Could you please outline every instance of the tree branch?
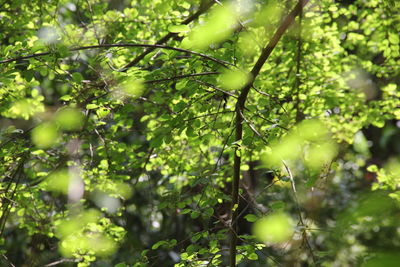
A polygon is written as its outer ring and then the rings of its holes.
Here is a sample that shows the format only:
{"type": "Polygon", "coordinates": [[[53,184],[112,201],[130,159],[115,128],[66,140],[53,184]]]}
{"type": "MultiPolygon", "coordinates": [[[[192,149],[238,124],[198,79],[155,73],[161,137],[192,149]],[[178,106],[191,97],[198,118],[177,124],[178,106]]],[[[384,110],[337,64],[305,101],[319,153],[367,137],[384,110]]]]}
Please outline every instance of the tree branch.
{"type": "MultiPolygon", "coordinates": [[[[170,81],[178,80],[184,78],[188,78],[202,76],[214,75],[221,74],[218,72],[203,72],[201,73],[196,73],[179,75],[167,78],[152,80],[144,81],[144,84],[149,84],[165,82],[170,81]]],[[[96,100],[106,96],[112,93],[119,91],[121,89],[114,89],[116,90],[111,90],[97,96],[91,97],[85,100],[81,105],[81,106],[85,106],[92,101],[96,100]]],[[[199,81],[195,79],[194,81],[198,82],[199,81]]]]}
{"type": "Polygon", "coordinates": [[[177,80],[178,79],[194,77],[202,76],[215,75],[220,74],[220,72],[203,72],[201,73],[195,73],[179,75],[167,78],[160,79],[156,80],[151,80],[143,82],[146,84],[158,83],[161,82],[177,80]]]}
{"type": "MultiPolygon", "coordinates": [[[[185,49],[170,46],[155,44],[151,45],[151,44],[124,43],[123,43],[118,43],[114,44],[105,44],[86,46],[71,48],[69,50],[70,52],[85,50],[103,48],[126,47],[144,47],[156,49],[158,48],[161,49],[172,50],[176,51],[191,54],[215,62],[226,68],[230,65],[230,66],[234,66],[231,63],[218,59],[212,57],[205,54],[185,49]]],[[[8,63],[26,59],[40,57],[49,55],[55,52],[51,51],[48,51],[46,52],[36,53],[31,55],[23,56],[2,60],[1,59],[0,64],[8,63]]]]}
{"type": "MultiPolygon", "coordinates": [[[[251,78],[244,87],[240,90],[240,94],[236,104],[235,133],[235,141],[237,142],[241,141],[243,133],[242,125],[243,123],[243,118],[242,114],[248,94],[255,80],[264,64],[269,57],[279,41],[285,32],[294,21],[296,16],[300,14],[303,8],[309,0],[300,0],[293,10],[286,16],[266,47],[263,49],[261,54],[251,71],[251,78]]],[[[234,156],[233,176],[231,194],[232,198],[231,209],[232,214],[231,217],[230,244],[230,267],[235,267],[236,265],[237,226],[238,212],[237,207],[239,203],[239,186],[240,176],[241,156],[239,153],[239,147],[236,146],[234,156]]]]}
{"type": "Polygon", "coordinates": [[[302,47],[303,43],[302,36],[302,10],[299,15],[298,25],[297,40],[297,46],[296,65],[295,86],[294,84],[295,90],[296,100],[294,104],[294,108],[296,112],[296,122],[299,122],[302,118],[302,113],[300,109],[300,101],[301,101],[299,96],[300,94],[300,88],[302,80],[300,75],[302,55],[302,47]]]}
{"type": "MultiPolygon", "coordinates": [[[[206,1],[205,4],[202,4],[197,12],[192,15],[183,21],[181,24],[186,25],[197,19],[200,15],[207,11],[215,2],[211,0],[212,1],[206,1]]],[[[130,67],[134,66],[141,61],[144,57],[156,49],[152,47],[151,47],[147,49],[142,53],[135,58],[121,69],[120,72],[124,72],[128,70],[130,67]]],[[[162,44],[169,40],[169,39],[177,37],[179,35],[176,33],[172,33],[170,32],[156,42],[157,45],[162,44]]]]}

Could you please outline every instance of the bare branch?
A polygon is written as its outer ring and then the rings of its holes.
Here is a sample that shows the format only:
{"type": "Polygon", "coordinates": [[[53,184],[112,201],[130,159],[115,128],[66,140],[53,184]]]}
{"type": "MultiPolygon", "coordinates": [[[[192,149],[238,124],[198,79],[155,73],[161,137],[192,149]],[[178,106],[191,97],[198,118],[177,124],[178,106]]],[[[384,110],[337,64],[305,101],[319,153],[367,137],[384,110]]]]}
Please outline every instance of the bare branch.
{"type": "MultiPolygon", "coordinates": [[[[181,48],[163,45],[155,44],[149,44],[127,43],[117,43],[115,44],[103,44],[70,48],[69,51],[77,51],[95,49],[101,48],[128,47],[144,47],[158,49],[174,50],[175,51],[191,54],[214,62],[226,68],[230,65],[231,66],[235,66],[228,62],[218,59],[212,57],[205,54],[185,49],[181,48]]],[[[48,51],[46,52],[36,53],[25,56],[23,56],[2,60],[1,59],[0,64],[8,63],[31,58],[35,58],[45,56],[54,53],[53,51],[48,51]]]]}
{"type": "MultiPolygon", "coordinates": [[[[201,5],[198,11],[183,21],[181,24],[186,25],[197,19],[200,15],[206,12],[215,2],[213,1],[205,1],[205,3],[201,5]]],[[[118,71],[123,72],[127,71],[130,67],[134,66],[141,61],[144,57],[156,49],[152,47],[149,47],[149,48],[135,58],[121,69],[118,71]]],[[[179,35],[176,33],[172,33],[170,32],[156,42],[156,44],[162,44],[169,40],[175,38],[179,35]]]]}
{"type": "Polygon", "coordinates": [[[153,83],[157,83],[162,82],[175,80],[185,78],[195,77],[202,76],[214,75],[221,74],[218,72],[204,72],[200,73],[196,73],[188,74],[179,75],[172,77],[161,79],[156,80],[146,81],[143,83],[149,84],[153,83]]]}
{"type": "Polygon", "coordinates": [[[235,98],[237,98],[239,97],[232,93],[231,93],[228,91],[222,89],[210,83],[205,82],[198,80],[193,80],[196,82],[203,85],[211,88],[221,92],[227,95],[231,96],[235,98]]]}
{"type": "Polygon", "coordinates": [[[74,259],[60,259],[60,260],[44,265],[46,267],[54,266],[67,262],[77,262],[80,260],[74,259]]]}

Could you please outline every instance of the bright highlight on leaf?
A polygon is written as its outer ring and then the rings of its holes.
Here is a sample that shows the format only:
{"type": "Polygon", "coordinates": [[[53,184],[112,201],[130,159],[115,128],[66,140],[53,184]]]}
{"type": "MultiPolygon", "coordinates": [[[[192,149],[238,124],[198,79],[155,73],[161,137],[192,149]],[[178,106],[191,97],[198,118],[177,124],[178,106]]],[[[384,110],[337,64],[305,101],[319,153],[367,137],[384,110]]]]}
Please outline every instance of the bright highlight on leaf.
{"type": "Polygon", "coordinates": [[[201,50],[208,48],[209,45],[220,42],[226,39],[233,33],[236,22],[236,14],[231,6],[219,6],[212,10],[210,15],[203,24],[196,26],[190,33],[187,40],[183,42],[184,46],[193,48],[201,50]]]}
{"type": "Polygon", "coordinates": [[[266,5],[258,12],[255,14],[255,18],[253,24],[255,26],[268,26],[272,24],[277,22],[281,16],[282,10],[283,9],[279,6],[278,1],[274,0],[275,1],[268,1],[266,5]]]}
{"type": "Polygon", "coordinates": [[[257,47],[253,44],[255,44],[255,36],[250,33],[246,32],[242,32],[239,34],[238,45],[242,55],[247,56],[254,56],[257,51],[257,47]]]}
{"type": "Polygon", "coordinates": [[[254,235],[263,242],[268,243],[277,243],[284,242],[290,239],[294,233],[294,229],[292,219],[287,214],[279,212],[281,213],[275,213],[267,216],[255,222],[253,230],[254,235]]]}
{"type": "Polygon", "coordinates": [[[309,146],[307,152],[305,160],[306,165],[311,168],[314,169],[318,169],[328,162],[337,154],[337,150],[336,145],[332,142],[327,141],[320,144],[313,144],[309,146]]]}
{"type": "Polygon", "coordinates": [[[61,129],[66,130],[77,130],[81,128],[83,124],[83,120],[84,116],[78,109],[70,108],[66,108],[57,112],[55,119],[55,122],[59,125],[61,129]]]}
{"type": "MultiPolygon", "coordinates": [[[[372,190],[380,189],[378,188],[385,189],[396,190],[400,185],[400,162],[399,158],[390,158],[383,168],[379,168],[375,165],[371,165],[366,169],[370,172],[373,172],[377,174],[377,180],[378,182],[373,184],[372,190]]],[[[390,194],[391,197],[398,199],[400,195],[399,194],[400,191],[397,191],[397,194],[390,194]]]]}
{"type": "Polygon", "coordinates": [[[70,180],[70,177],[67,169],[63,169],[55,172],[51,174],[50,175],[46,180],[45,186],[47,190],[48,190],[65,194],[69,193],[68,192],[68,188],[70,180]]]}
{"type": "Polygon", "coordinates": [[[87,235],[74,236],[70,236],[61,242],[60,250],[62,254],[68,257],[72,256],[76,253],[80,251],[89,251],[93,252],[98,255],[103,256],[107,256],[113,254],[116,248],[115,242],[111,239],[99,233],[91,233],[87,235]]]}
{"type": "Polygon", "coordinates": [[[96,113],[99,118],[103,118],[107,116],[110,112],[110,110],[106,108],[102,107],[98,109],[97,108],[96,113]]]}
{"type": "Polygon", "coordinates": [[[33,101],[33,99],[23,99],[13,103],[10,109],[9,110],[11,117],[17,118],[21,118],[27,120],[37,112],[40,112],[44,110],[43,106],[33,101]]]}
{"type": "Polygon", "coordinates": [[[190,30],[190,27],[187,25],[171,25],[168,27],[168,31],[173,33],[177,33],[186,32],[190,30]]]}
{"type": "Polygon", "coordinates": [[[62,238],[75,233],[76,232],[81,231],[84,226],[89,223],[95,223],[99,216],[99,212],[97,211],[92,209],[84,212],[76,216],[68,218],[65,220],[58,222],[56,230],[57,237],[58,236],[62,238]]]}
{"type": "Polygon", "coordinates": [[[331,160],[337,153],[337,149],[336,145],[329,135],[329,134],[325,126],[320,122],[316,120],[308,120],[301,123],[291,131],[278,143],[272,144],[271,149],[268,153],[264,154],[263,160],[267,166],[280,166],[283,159],[284,160],[293,160],[304,159],[304,164],[312,169],[318,169],[331,160]]]}
{"type": "Polygon", "coordinates": [[[93,197],[93,200],[98,207],[99,205],[99,207],[107,210],[107,212],[112,213],[116,212],[121,205],[120,201],[118,198],[112,197],[107,194],[100,192],[96,192],[93,197]]]}
{"type": "Polygon", "coordinates": [[[141,80],[134,78],[130,78],[122,83],[121,86],[123,92],[131,97],[136,98],[140,97],[143,94],[144,88],[143,82],[141,80]]]}
{"type": "Polygon", "coordinates": [[[53,123],[47,122],[38,126],[32,130],[31,138],[32,138],[33,143],[37,146],[41,148],[48,148],[55,144],[57,141],[59,134],[59,133],[56,126],[53,123]]]}
{"type": "Polygon", "coordinates": [[[397,176],[397,180],[400,181],[400,159],[398,158],[392,158],[390,159],[389,159],[387,164],[385,166],[385,170],[386,168],[387,172],[395,176],[397,176]]]}
{"type": "Polygon", "coordinates": [[[42,27],[38,32],[38,36],[44,43],[51,44],[56,43],[60,38],[56,28],[49,26],[45,26],[47,27],[42,27]]]}
{"type": "Polygon", "coordinates": [[[244,72],[239,70],[229,70],[225,72],[220,76],[220,83],[223,88],[227,90],[238,90],[241,88],[251,79],[250,74],[244,72]]]}
{"type": "MultiPolygon", "coordinates": [[[[57,237],[61,239],[61,243],[59,248],[61,253],[66,257],[70,257],[77,253],[86,253],[90,252],[102,256],[112,255],[116,248],[116,242],[111,238],[105,234],[109,221],[101,217],[98,211],[94,210],[89,210],[80,214],[68,218],[57,223],[56,232],[57,237]]],[[[117,232],[122,231],[117,227],[112,231],[117,232]]]]}

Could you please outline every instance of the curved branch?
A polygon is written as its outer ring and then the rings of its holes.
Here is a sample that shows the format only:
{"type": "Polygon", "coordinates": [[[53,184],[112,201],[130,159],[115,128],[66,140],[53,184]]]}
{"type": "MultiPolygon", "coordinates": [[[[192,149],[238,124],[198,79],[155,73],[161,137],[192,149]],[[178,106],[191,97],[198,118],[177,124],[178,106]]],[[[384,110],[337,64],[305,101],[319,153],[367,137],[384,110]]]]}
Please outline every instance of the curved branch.
{"type": "MultiPolygon", "coordinates": [[[[104,44],[85,46],[70,48],[69,51],[77,51],[95,49],[101,48],[105,48],[124,47],[122,48],[131,47],[143,47],[157,49],[162,49],[171,50],[194,55],[214,62],[226,68],[230,68],[227,66],[235,66],[228,62],[209,56],[205,54],[185,49],[181,48],[163,45],[155,44],[151,45],[151,44],[124,43],[117,43],[115,44],[104,44]]],[[[52,50],[47,52],[36,53],[30,55],[17,57],[3,60],[0,61],[0,64],[8,63],[26,59],[40,57],[52,54],[52,50]]]]}
{"type": "MultiPolygon", "coordinates": [[[[199,10],[191,16],[184,20],[181,24],[186,25],[197,19],[200,15],[207,11],[207,10],[216,2],[212,0],[206,2],[200,6],[199,10]]],[[[141,61],[144,57],[156,49],[151,47],[147,49],[118,71],[123,72],[127,71],[130,67],[134,66],[141,61]]],[[[170,32],[156,42],[156,44],[162,44],[169,40],[169,39],[174,38],[178,36],[178,35],[179,34],[170,32]]]]}
{"type": "Polygon", "coordinates": [[[186,74],[175,76],[172,77],[155,80],[151,80],[143,82],[146,84],[157,83],[166,81],[170,81],[185,78],[196,77],[200,76],[217,75],[221,73],[219,72],[201,72],[203,73],[198,73],[186,74]]]}
{"type": "MultiPolygon", "coordinates": [[[[292,24],[297,16],[301,13],[303,8],[309,0],[299,0],[299,1],[293,10],[286,16],[268,44],[262,51],[260,56],[251,71],[251,78],[246,85],[244,85],[240,91],[240,94],[236,104],[235,133],[235,142],[242,140],[243,130],[243,112],[249,91],[252,87],[255,80],[264,64],[269,57],[279,41],[288,28],[292,24]]],[[[238,212],[237,207],[239,203],[239,193],[240,171],[241,164],[240,147],[235,148],[234,158],[233,175],[231,197],[232,198],[231,209],[230,245],[230,267],[236,267],[236,247],[238,238],[237,237],[237,220],[239,215],[238,212]]]]}
{"type": "MultiPolygon", "coordinates": [[[[154,80],[149,80],[142,82],[145,84],[149,84],[165,82],[178,80],[184,78],[189,78],[201,76],[216,75],[221,73],[218,72],[204,72],[200,73],[196,73],[179,75],[167,78],[160,79],[154,80]]],[[[111,90],[104,93],[100,95],[86,99],[81,105],[85,106],[87,104],[94,100],[104,97],[110,94],[111,93],[118,91],[120,89],[115,89],[117,90],[111,90]]],[[[193,80],[197,82],[199,81],[197,80],[193,80]]]]}

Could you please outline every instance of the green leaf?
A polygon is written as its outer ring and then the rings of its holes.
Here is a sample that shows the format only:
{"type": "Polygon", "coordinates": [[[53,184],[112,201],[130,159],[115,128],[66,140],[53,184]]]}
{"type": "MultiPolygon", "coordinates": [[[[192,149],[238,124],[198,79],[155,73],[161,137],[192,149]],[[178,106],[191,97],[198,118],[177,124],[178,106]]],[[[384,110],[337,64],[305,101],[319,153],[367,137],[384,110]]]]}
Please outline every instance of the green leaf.
{"type": "Polygon", "coordinates": [[[294,229],[292,221],[289,215],[279,212],[268,215],[261,219],[256,222],[254,226],[254,235],[262,241],[265,242],[277,243],[284,242],[290,239],[294,233],[294,229]]]}
{"type": "Polygon", "coordinates": [[[57,127],[52,123],[43,123],[32,130],[32,135],[31,133],[32,141],[35,145],[36,145],[41,148],[48,148],[52,146],[56,143],[59,136],[59,133],[57,127]]]}
{"type": "Polygon", "coordinates": [[[62,109],[57,112],[54,120],[61,129],[66,130],[77,130],[81,128],[83,124],[84,115],[83,114],[80,110],[73,108],[65,108],[63,109],[62,109]]]}
{"type": "Polygon", "coordinates": [[[77,83],[81,83],[83,79],[83,78],[82,74],[78,72],[74,72],[72,75],[72,79],[77,83]]]}
{"type": "Polygon", "coordinates": [[[259,258],[257,254],[253,252],[253,253],[250,254],[246,257],[250,260],[258,260],[258,258],[259,258]]]}
{"type": "Polygon", "coordinates": [[[72,98],[72,96],[70,95],[62,95],[64,96],[60,97],[60,100],[66,101],[70,101],[72,98]]]}
{"type": "Polygon", "coordinates": [[[179,90],[183,90],[181,89],[185,88],[186,84],[187,84],[188,80],[180,80],[176,85],[176,89],[179,90]]]}
{"type": "Polygon", "coordinates": [[[281,201],[275,201],[277,202],[273,202],[270,207],[271,207],[271,209],[275,210],[279,210],[284,208],[285,206],[285,202],[281,201]]]}
{"type": "Polygon", "coordinates": [[[249,222],[254,222],[258,220],[258,217],[256,215],[252,214],[247,214],[244,218],[249,222]]]}
{"type": "Polygon", "coordinates": [[[207,208],[204,212],[205,216],[207,217],[211,217],[214,213],[214,209],[211,207],[207,208]]]}
{"type": "Polygon", "coordinates": [[[87,104],[86,107],[86,109],[91,110],[91,109],[95,109],[99,107],[97,104],[87,104]]]}
{"type": "Polygon", "coordinates": [[[102,107],[96,110],[96,114],[97,114],[99,118],[103,118],[107,116],[110,112],[110,110],[106,108],[102,107]]]}
{"type": "Polygon", "coordinates": [[[184,214],[186,214],[191,212],[191,210],[189,209],[184,209],[179,213],[184,214]]]}
{"type": "Polygon", "coordinates": [[[228,70],[223,73],[220,77],[220,83],[223,88],[227,90],[237,90],[241,88],[248,82],[251,80],[251,75],[245,72],[238,70],[228,70]]]}
{"type": "Polygon", "coordinates": [[[389,42],[396,45],[397,44],[399,44],[400,40],[399,34],[398,32],[396,33],[389,33],[389,42]]]}
{"type": "Polygon", "coordinates": [[[160,246],[167,245],[168,243],[168,242],[164,240],[160,240],[162,241],[159,241],[152,246],[152,249],[155,250],[159,248],[160,246]]]}
{"type": "Polygon", "coordinates": [[[168,31],[174,33],[188,32],[190,29],[191,28],[187,25],[169,25],[168,27],[168,31]]]}
{"type": "Polygon", "coordinates": [[[192,211],[190,217],[193,219],[195,219],[199,217],[200,216],[200,212],[198,211],[192,211]]]}
{"type": "Polygon", "coordinates": [[[228,5],[222,7],[218,6],[210,12],[210,14],[207,19],[204,23],[195,27],[190,33],[189,38],[184,41],[183,44],[186,47],[192,47],[198,49],[205,49],[211,44],[220,42],[228,38],[232,34],[234,27],[236,23],[236,13],[234,7],[228,5]]]}

